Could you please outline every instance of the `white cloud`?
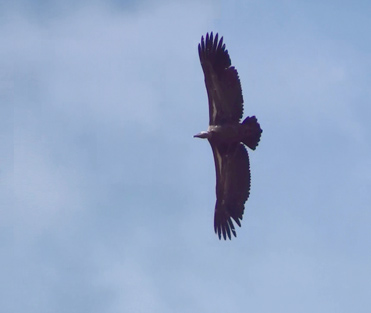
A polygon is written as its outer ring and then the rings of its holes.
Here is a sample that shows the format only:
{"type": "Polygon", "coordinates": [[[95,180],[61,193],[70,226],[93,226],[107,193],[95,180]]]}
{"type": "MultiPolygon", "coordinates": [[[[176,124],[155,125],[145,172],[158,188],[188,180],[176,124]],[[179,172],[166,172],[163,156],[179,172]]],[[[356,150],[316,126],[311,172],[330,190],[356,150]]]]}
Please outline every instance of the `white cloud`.
{"type": "Polygon", "coordinates": [[[32,234],[36,235],[45,230],[54,227],[56,223],[62,223],[64,219],[69,217],[72,211],[84,209],[84,196],[79,193],[78,189],[81,183],[81,178],[74,168],[68,168],[63,164],[59,164],[53,160],[53,154],[52,147],[48,147],[43,141],[43,134],[37,133],[24,129],[20,125],[15,132],[14,149],[14,174],[13,181],[14,209],[13,213],[18,221],[17,230],[22,234],[32,234]]]}
{"type": "Polygon", "coordinates": [[[77,163],[59,164],[55,156],[63,149],[82,149],[78,147],[68,147],[80,136],[87,133],[93,136],[106,129],[105,133],[124,137],[129,135],[128,130],[137,128],[149,133],[155,131],[164,121],[165,108],[164,103],[169,100],[166,91],[173,82],[173,77],[179,77],[179,64],[189,61],[190,49],[195,52],[200,28],[204,27],[212,16],[212,9],[208,15],[202,12],[209,6],[202,3],[183,4],[171,3],[131,12],[116,10],[109,6],[93,5],[41,22],[24,14],[9,13],[1,33],[2,48],[3,90],[16,107],[15,114],[14,171],[15,175],[14,188],[17,201],[16,208],[19,218],[27,216],[28,224],[37,229],[42,224],[46,224],[58,212],[84,206],[87,194],[78,194],[79,180],[85,179],[80,167],[82,159],[77,163]],[[189,15],[197,22],[189,24],[189,15]]]}

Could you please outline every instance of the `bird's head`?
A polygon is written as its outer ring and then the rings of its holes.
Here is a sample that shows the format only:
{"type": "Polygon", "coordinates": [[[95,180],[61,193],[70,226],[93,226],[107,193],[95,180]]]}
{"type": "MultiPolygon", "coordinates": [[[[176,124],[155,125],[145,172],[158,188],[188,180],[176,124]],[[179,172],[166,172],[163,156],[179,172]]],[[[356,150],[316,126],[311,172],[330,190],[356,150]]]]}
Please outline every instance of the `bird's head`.
{"type": "Polygon", "coordinates": [[[211,133],[207,131],[203,131],[193,136],[194,138],[198,138],[207,139],[211,137],[211,133]]]}

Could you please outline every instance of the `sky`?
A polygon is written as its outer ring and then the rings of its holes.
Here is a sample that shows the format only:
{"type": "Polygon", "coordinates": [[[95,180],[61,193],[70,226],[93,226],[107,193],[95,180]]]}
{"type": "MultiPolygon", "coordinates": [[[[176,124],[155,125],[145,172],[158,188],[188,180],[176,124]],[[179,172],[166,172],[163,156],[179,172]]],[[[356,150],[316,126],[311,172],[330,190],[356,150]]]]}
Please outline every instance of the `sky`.
{"type": "Polygon", "coordinates": [[[288,313],[369,312],[371,283],[371,124],[371,38],[369,34],[371,7],[370,1],[210,1],[54,1],[0,1],[0,272],[1,278],[0,301],[3,312],[51,313],[114,312],[223,312],[288,313]],[[244,116],[256,115],[263,130],[260,145],[250,155],[252,184],[241,227],[232,241],[219,241],[213,230],[215,195],[215,168],[209,144],[192,136],[208,127],[207,97],[197,49],[201,36],[211,31],[221,35],[240,76],[245,104],[244,116]]]}

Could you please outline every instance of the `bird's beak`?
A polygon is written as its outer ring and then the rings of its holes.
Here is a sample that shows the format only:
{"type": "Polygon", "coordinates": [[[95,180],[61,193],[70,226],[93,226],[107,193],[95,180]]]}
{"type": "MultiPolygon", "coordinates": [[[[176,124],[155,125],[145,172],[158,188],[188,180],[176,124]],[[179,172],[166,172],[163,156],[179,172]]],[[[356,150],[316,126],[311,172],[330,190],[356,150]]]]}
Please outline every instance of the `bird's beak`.
{"type": "Polygon", "coordinates": [[[195,138],[200,138],[204,139],[209,137],[209,133],[207,132],[201,132],[193,136],[195,138]]]}

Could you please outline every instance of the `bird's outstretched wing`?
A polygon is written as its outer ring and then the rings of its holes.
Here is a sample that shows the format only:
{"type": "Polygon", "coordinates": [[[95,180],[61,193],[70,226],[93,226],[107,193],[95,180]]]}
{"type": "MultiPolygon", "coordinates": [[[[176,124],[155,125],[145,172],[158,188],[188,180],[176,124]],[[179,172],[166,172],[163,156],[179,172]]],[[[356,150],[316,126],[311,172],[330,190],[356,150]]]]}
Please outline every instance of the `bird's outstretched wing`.
{"type": "Polygon", "coordinates": [[[227,145],[216,145],[210,142],[213,152],[216,171],[216,201],[214,221],[214,228],[220,239],[222,237],[231,239],[232,234],[236,236],[235,229],[232,218],[239,227],[241,222],[244,210],[244,205],[249,196],[250,188],[250,179],[249,156],[243,144],[239,143],[235,143],[227,145]]]}
{"type": "Polygon", "coordinates": [[[226,123],[237,122],[240,120],[243,114],[243,99],[241,86],[237,71],[231,64],[231,60],[223,42],[223,36],[218,42],[218,33],[213,38],[213,33],[206,34],[206,41],[202,36],[201,42],[198,46],[200,60],[205,78],[205,83],[207,91],[209,104],[209,125],[222,125],[226,123]]]}

